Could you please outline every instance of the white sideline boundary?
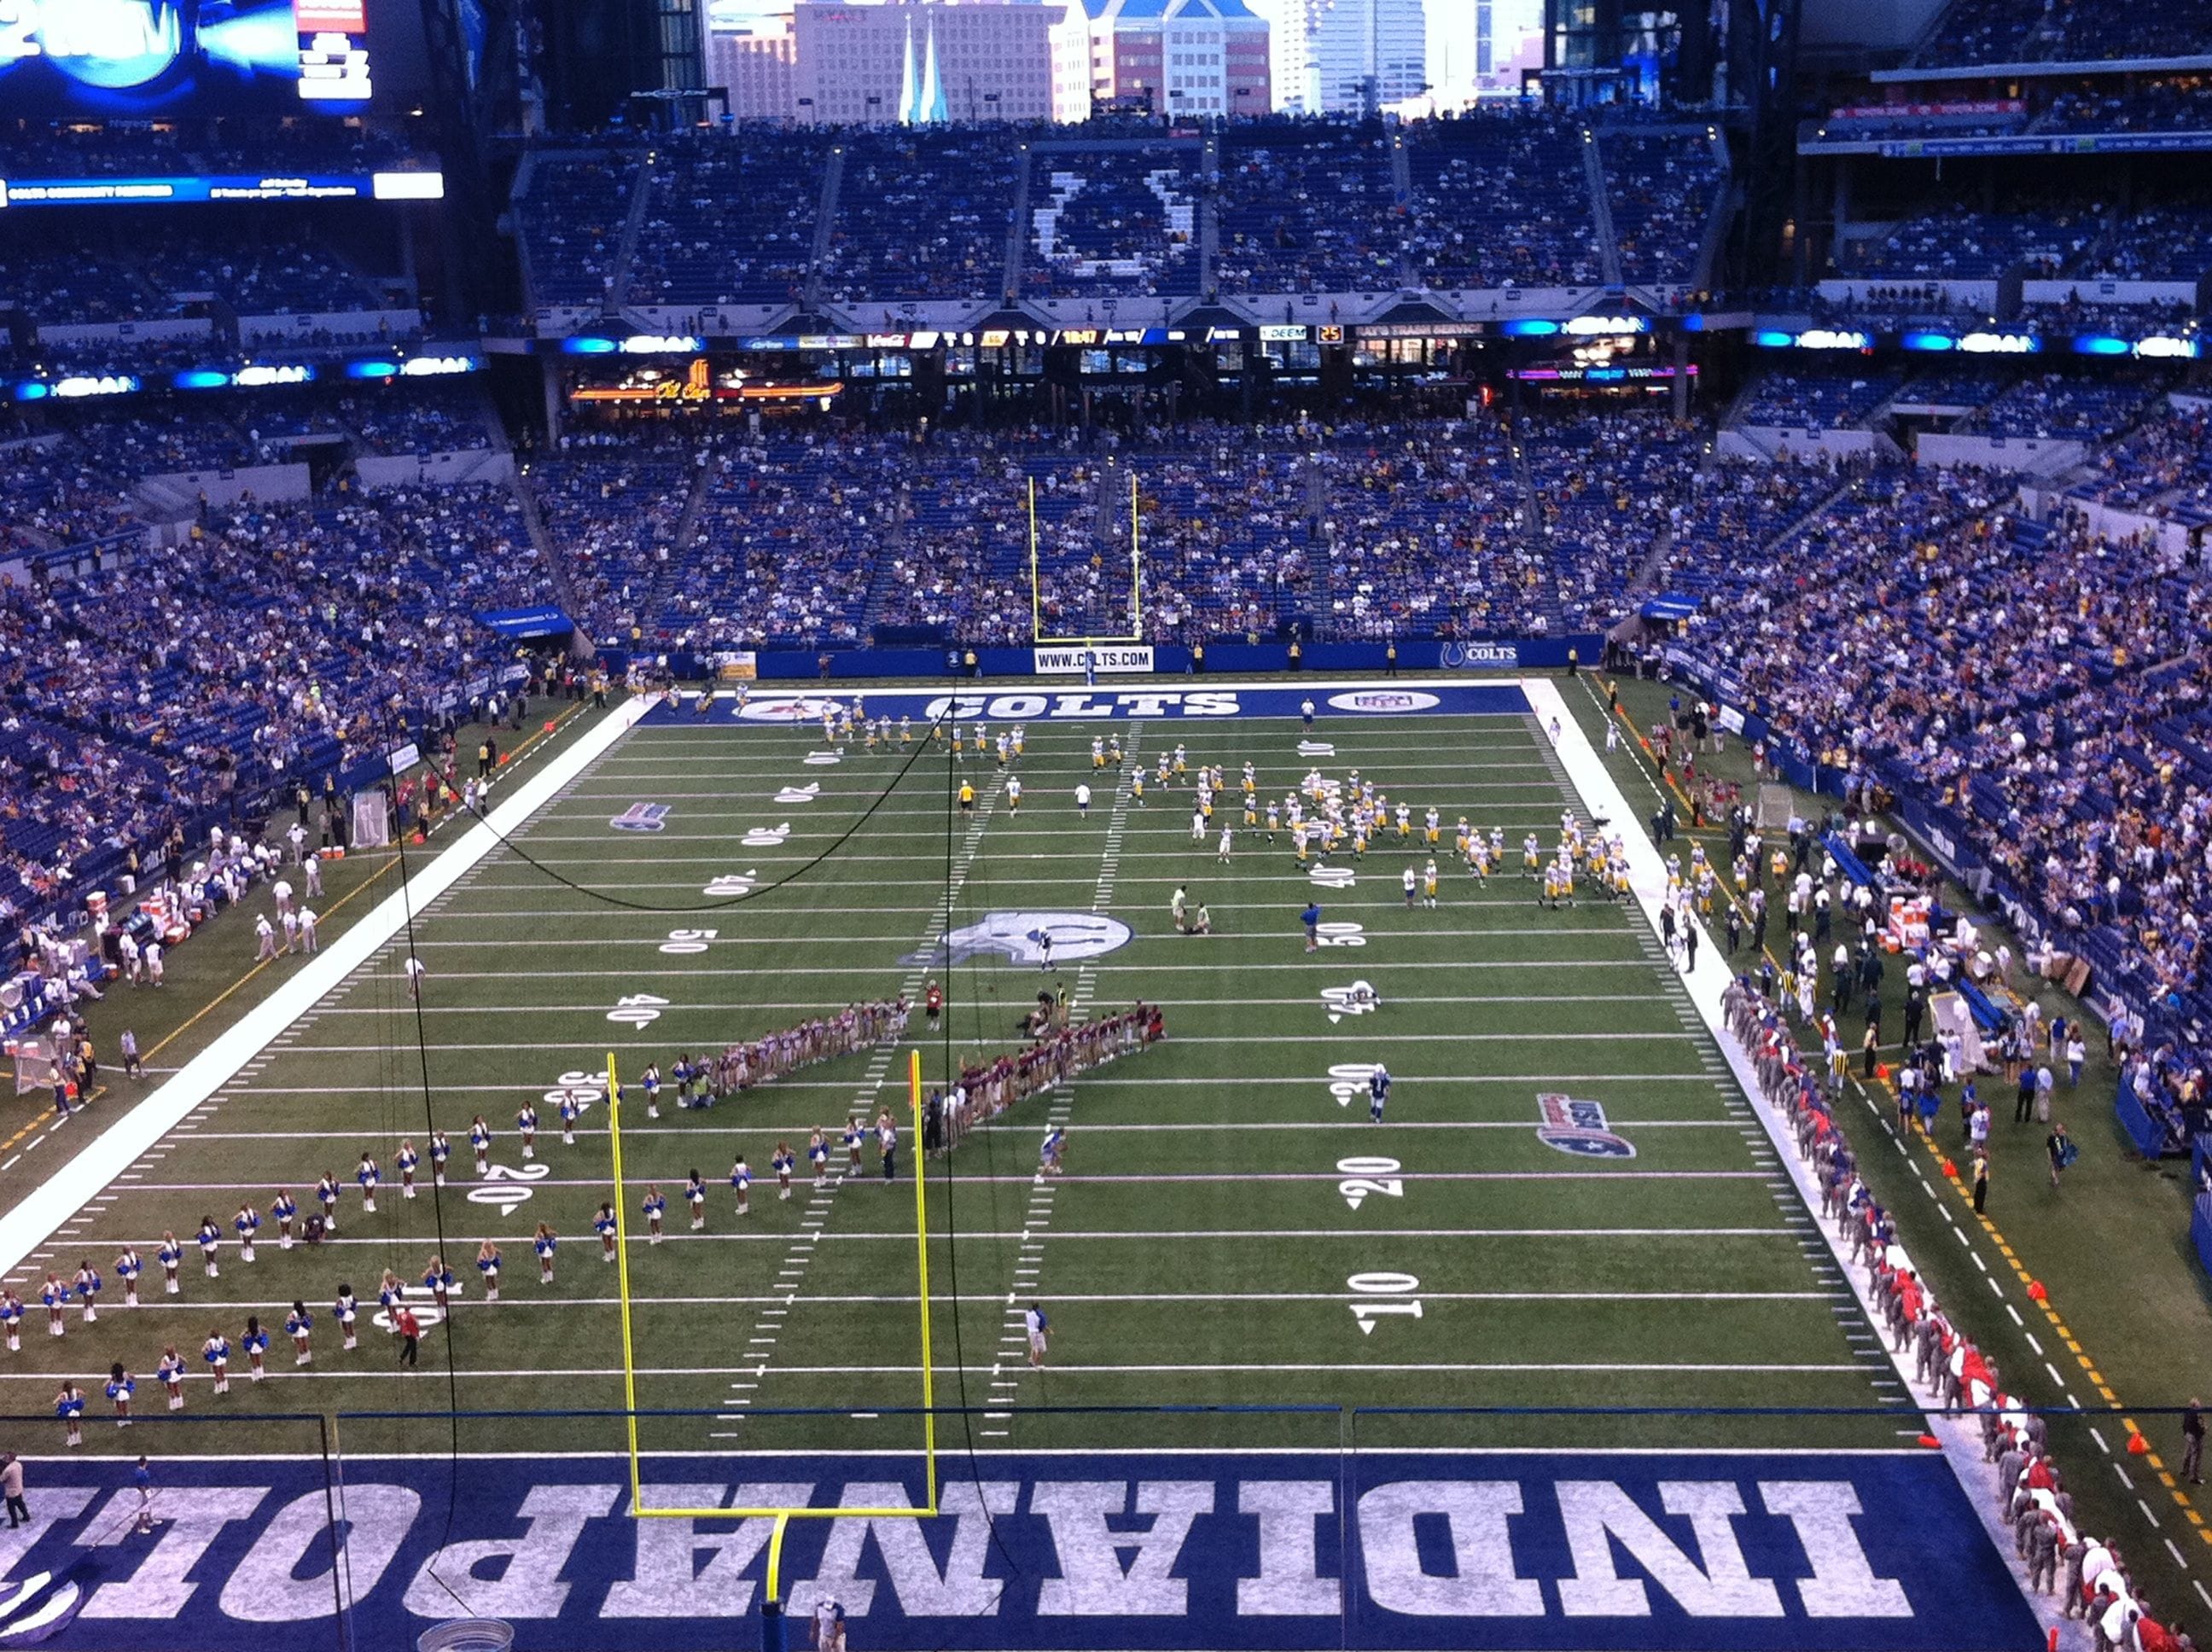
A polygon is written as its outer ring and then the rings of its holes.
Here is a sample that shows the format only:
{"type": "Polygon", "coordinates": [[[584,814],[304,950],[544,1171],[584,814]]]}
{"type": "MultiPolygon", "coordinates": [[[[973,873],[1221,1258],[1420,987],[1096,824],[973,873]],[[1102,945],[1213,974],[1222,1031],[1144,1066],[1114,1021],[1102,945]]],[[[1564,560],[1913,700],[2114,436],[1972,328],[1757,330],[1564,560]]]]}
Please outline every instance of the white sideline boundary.
{"type": "MultiPolygon", "coordinates": [[[[1912,1418],[1942,1443],[1942,1453],[1987,1536],[2041,1626],[2058,1629],[2060,1646],[2081,1649],[2089,1643],[2085,1624],[2060,1619],[2051,1600],[2033,1589],[1993,1506],[1994,1471],[1984,1462],[1975,1413],[1946,1416],[1936,1396],[1920,1384],[1906,1357],[1891,1347],[1872,1298],[1870,1270],[1851,1262],[1838,1230],[1821,1218],[1817,1185],[1798,1151],[1793,1133],[1766,1100],[1749,1059],[1728,1029],[1722,996],[1734,979],[1723,951],[1713,943],[1710,930],[1693,917],[1702,934],[1697,964],[1682,980],[1696,1011],[1731,1068],[1818,1233],[1876,1335],[1876,1341],[1913,1406],[1898,1408],[1899,1418],[1912,1418]]],[[[1620,823],[1635,898],[1655,933],[1666,884],[1664,860],[1552,679],[1523,677],[1520,685],[1544,729],[1559,729],[1553,745],[1568,777],[1591,811],[1620,823]]]]}
{"type": "Polygon", "coordinates": [[[555,755],[459,841],[427,860],[420,871],[327,944],[276,989],[119,1118],[0,1218],[0,1273],[14,1272],[89,1201],[272,1045],[274,1039],[402,932],[409,916],[449,890],[587,768],[642,717],[650,701],[631,698],[555,755]]]}

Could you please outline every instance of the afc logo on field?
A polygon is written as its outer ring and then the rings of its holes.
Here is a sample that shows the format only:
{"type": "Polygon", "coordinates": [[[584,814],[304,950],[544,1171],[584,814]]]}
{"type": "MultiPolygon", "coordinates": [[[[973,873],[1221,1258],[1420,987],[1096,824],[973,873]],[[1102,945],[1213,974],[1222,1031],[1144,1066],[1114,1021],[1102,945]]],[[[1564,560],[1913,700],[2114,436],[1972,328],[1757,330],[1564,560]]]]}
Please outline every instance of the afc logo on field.
{"type": "Polygon", "coordinates": [[[1537,1098],[1541,1122],[1536,1134],[1539,1140],[1559,1151],[1584,1157],[1626,1159],[1636,1157],[1637,1150],[1632,1143],[1609,1129],[1604,1106],[1598,1102],[1572,1098],[1561,1093],[1540,1093],[1537,1098]]]}

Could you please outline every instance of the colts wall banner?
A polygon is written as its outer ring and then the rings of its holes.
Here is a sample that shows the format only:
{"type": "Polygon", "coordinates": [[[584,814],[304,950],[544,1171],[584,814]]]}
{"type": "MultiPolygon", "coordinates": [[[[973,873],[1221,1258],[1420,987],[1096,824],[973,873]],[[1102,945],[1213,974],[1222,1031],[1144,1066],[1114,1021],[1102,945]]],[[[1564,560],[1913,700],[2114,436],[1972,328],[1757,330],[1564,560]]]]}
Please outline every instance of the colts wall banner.
{"type": "Polygon", "coordinates": [[[1151,673],[1155,670],[1154,650],[1151,646],[1092,644],[1067,647],[1037,647],[1033,652],[1033,667],[1036,675],[1082,675],[1088,667],[1100,672],[1151,673]]]}
{"type": "MultiPolygon", "coordinates": [[[[856,1648],[1177,1652],[1486,1647],[1540,1652],[1975,1652],[2043,1645],[2034,1617],[1943,1457],[1926,1452],[1042,1453],[948,1458],[937,1516],[793,1521],[781,1558],[787,1608],[799,1620],[823,1596],[842,1604],[856,1648]]],[[[465,1613],[509,1619],[531,1652],[647,1646],[671,1652],[757,1644],[769,1519],[630,1519],[626,1462],[619,1456],[349,1459],[335,1481],[320,1459],[156,1458],[154,1532],[135,1535],[130,1459],[43,1459],[31,1465],[30,1522],[0,1531],[0,1576],[83,1602],[63,1643],[88,1649],[331,1645],[340,1600],[357,1648],[410,1647],[427,1625],[465,1613]]],[[[911,1458],[755,1453],[648,1459],[647,1494],[660,1506],[921,1507],[921,1473],[911,1458]]]]}

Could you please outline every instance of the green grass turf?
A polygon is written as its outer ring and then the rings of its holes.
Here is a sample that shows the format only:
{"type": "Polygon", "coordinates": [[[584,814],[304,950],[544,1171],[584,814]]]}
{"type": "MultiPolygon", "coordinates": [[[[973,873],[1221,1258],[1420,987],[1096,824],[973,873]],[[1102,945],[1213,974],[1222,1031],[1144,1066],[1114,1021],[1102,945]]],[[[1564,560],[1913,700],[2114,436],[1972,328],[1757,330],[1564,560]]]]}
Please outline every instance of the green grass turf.
{"type": "MultiPolygon", "coordinates": [[[[569,1148],[541,1100],[540,1178],[512,1211],[474,1201],[465,1128],[481,1111],[498,1131],[495,1163],[519,1165],[514,1109],[614,1050],[625,1072],[913,983],[951,870],[953,927],[1000,909],[1107,910],[1136,932],[1125,949],[1058,974],[1087,1003],[1162,1002],[1170,1039],[1072,1084],[1067,1177],[1036,1198],[1036,1145],[1054,1097],[1030,1101],[929,1167],[938,1403],[975,1409],[946,1438],[978,1446],[1339,1444],[1341,1418],[1050,1414],[1038,1408],[1202,1405],[1876,1407],[1901,1401],[1870,1334],[1641,918],[1603,901],[1544,912],[1517,873],[1520,835],[1556,835],[1561,786],[1525,721],[1469,718],[1334,726],[1333,775],[1352,766],[1447,823],[1442,909],[1407,911],[1397,879],[1412,854],[1386,843],[1322,902],[1364,943],[1304,954],[1296,915],[1315,889],[1283,845],[1241,830],[1229,865],[1189,837],[1188,790],[1073,810],[1091,730],[1032,727],[1017,817],[994,765],[969,764],[984,795],[974,827],[948,820],[946,760],[925,756],[848,839],[900,769],[887,755],[806,766],[818,730],[666,728],[636,731],[418,922],[429,1115],[455,1139],[455,1175],[442,1199],[401,1200],[392,1157],[401,1136],[428,1141],[418,1024],[390,945],[118,1185],[40,1270],[191,1229],[329,1170],[348,1182],[337,1243],[240,1262],[228,1242],[218,1280],[187,1260],[180,1299],[152,1291],[52,1343],[33,1303],[22,1352],[0,1367],[15,1413],[42,1410],[58,1372],[89,1378],[120,1357],[145,1377],[166,1340],[183,1347],[304,1298],[318,1315],[316,1366],[295,1375],[280,1329],[268,1382],[217,1400],[196,1380],[188,1414],[461,1408],[482,1413],[619,1406],[616,1280],[589,1229],[611,1175],[603,1106],[569,1148]],[[339,1351],[328,1303],[341,1277],[368,1299],[384,1266],[415,1278],[441,1243],[465,1295],[409,1376],[365,1317],[360,1351],[339,1351]],[[1626,1163],[1571,1158],[1535,1141],[1540,1090],[1600,1100],[1639,1152],[1626,1163]],[[1330,1065],[1384,1060],[1399,1081],[1383,1127],[1331,1092],[1330,1065]],[[1511,872],[1480,884],[1449,861],[1451,821],[1505,828],[1511,872]],[[1358,1326],[1353,1274],[1413,1274],[1422,1312],[1358,1326]],[[1347,1204],[1338,1161],[1375,1154],[1402,1162],[1403,1189],[1347,1204]],[[1056,1330],[1049,1368],[1028,1370],[1007,1316],[1035,1297],[1056,1330]],[[1331,1023],[1319,993],[1362,978],[1382,993],[1380,1011],[1331,1023]],[[470,1260],[487,1232],[506,1250],[505,1301],[482,1304],[470,1260]],[[1177,937],[1166,912],[1178,882],[1211,904],[1216,935],[1177,937]],[[805,866],[793,882],[704,914],[711,879],[746,872],[769,884],[805,866]],[[556,1284],[540,1287],[527,1240],[540,1219],[562,1236],[556,1284]],[[665,832],[629,835],[606,823],[636,800],[672,805],[665,832]],[[364,1147],[386,1169],[378,1214],[364,1216],[350,1175],[364,1147]],[[623,996],[666,999],[650,1026],[610,1021],[623,996]],[[672,930],[714,928],[704,953],[662,953],[672,930]],[[746,847],[744,833],[789,822],[787,841],[746,847]],[[779,788],[817,782],[815,801],[778,805],[779,788]]],[[[829,1061],[706,1113],[625,1114],[629,1209],[649,1179],[672,1195],[669,1242],[631,1250],[639,1406],[700,1413],[647,1419],[649,1449],[912,1445],[921,1390],[911,1185],[864,1184],[780,1202],[765,1167],[775,1144],[900,1101],[904,1054],[829,1061]],[[688,1232],[679,1190],[695,1165],[713,1187],[708,1233],[688,1232]],[[741,1147],[760,1177],[742,1223],[724,1178],[741,1147]]],[[[1909,1418],[1371,1418],[1358,1426],[1373,1443],[1893,1444],[1909,1418]]],[[[1006,1049],[1041,976],[989,956],[943,969],[951,1010],[923,1057],[933,1079],[965,1052],[1006,1049]]],[[[1147,768],[1164,741],[1237,774],[1248,759],[1277,795],[1308,766],[1286,723],[1123,725],[1147,768]]],[[[465,1449],[612,1449],[621,1435],[611,1418],[471,1417],[459,1430],[465,1449]]],[[[442,1421],[347,1422],[349,1448],[446,1449],[442,1421]]],[[[297,1449],[295,1428],[228,1434],[231,1450],[297,1449]]]]}

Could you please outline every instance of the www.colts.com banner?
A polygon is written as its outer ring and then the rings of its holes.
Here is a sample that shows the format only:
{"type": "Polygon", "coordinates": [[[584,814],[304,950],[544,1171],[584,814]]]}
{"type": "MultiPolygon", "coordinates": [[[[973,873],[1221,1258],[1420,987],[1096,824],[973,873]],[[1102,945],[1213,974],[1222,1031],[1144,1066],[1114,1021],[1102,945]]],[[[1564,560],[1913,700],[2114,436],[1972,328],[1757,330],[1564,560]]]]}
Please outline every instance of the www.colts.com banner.
{"type": "MultiPolygon", "coordinates": [[[[1944,1461],[1936,1454],[1376,1453],[1348,1455],[1107,1453],[948,1458],[939,1517],[792,1521],[781,1572],[794,1618],[825,1594],[842,1605],[856,1649],[1725,1649],[1731,1652],[1960,1652],[2043,1644],[2035,1620],[1944,1461]]],[[[99,1649],[335,1645],[337,1600],[347,1598],[352,1646],[408,1647],[428,1623],[467,1613],[509,1619],[528,1652],[595,1652],[614,1644],[700,1649],[755,1643],[769,1521],[632,1520],[619,1457],[459,1459],[458,1497],[445,1459],[351,1459],[334,1494],[318,1461],[157,1460],[155,1530],[137,1534],[129,1461],[48,1460],[28,1463],[29,1525],[0,1531],[0,1634],[70,1589],[76,1615],[58,1643],[99,1649]],[[333,1495],[344,1550],[333,1557],[333,1495]]],[[[747,1454],[647,1461],[649,1506],[900,1506],[921,1499],[919,1468],[902,1459],[747,1454]]]]}

